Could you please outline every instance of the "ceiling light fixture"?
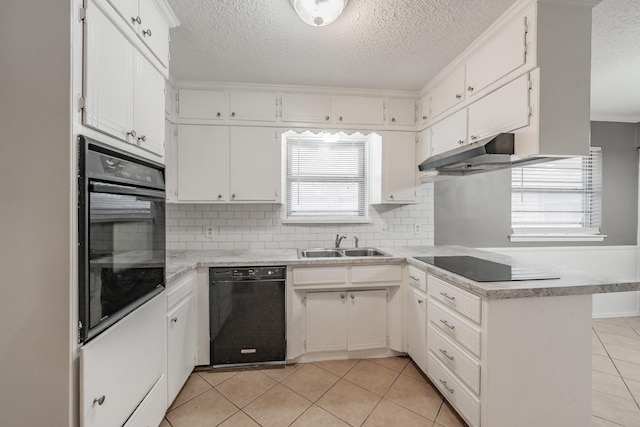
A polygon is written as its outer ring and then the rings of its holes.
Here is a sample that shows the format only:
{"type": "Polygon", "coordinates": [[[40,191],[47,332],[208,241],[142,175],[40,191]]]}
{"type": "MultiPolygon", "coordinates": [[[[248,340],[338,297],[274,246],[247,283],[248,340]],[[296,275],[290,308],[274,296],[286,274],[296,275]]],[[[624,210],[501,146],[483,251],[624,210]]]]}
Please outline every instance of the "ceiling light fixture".
{"type": "Polygon", "coordinates": [[[293,7],[301,19],[306,23],[313,26],[325,26],[335,21],[340,15],[348,3],[348,0],[290,0],[293,7]]]}

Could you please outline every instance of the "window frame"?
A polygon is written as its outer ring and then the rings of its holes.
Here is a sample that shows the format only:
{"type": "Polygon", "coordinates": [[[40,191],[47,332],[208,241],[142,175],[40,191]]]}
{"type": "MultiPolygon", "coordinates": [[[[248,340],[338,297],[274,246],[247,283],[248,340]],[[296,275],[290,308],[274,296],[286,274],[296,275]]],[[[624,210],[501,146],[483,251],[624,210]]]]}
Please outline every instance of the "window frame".
{"type": "MultiPolygon", "coordinates": [[[[511,201],[511,233],[508,237],[511,242],[568,242],[603,241],[606,236],[601,232],[602,221],[596,226],[584,227],[513,227],[513,201],[511,201]]],[[[602,215],[602,152],[601,147],[590,147],[589,157],[598,152],[597,161],[600,167],[599,174],[600,184],[596,197],[599,197],[598,206],[600,210],[596,214],[601,221],[602,215]]],[[[592,187],[588,196],[585,189],[580,192],[583,198],[583,207],[585,197],[593,197],[594,191],[592,187]]],[[[516,190],[513,186],[513,179],[512,177],[511,194],[512,199],[516,190]]],[[[592,159],[591,164],[595,164],[592,159]]]]}
{"type": "Polygon", "coordinates": [[[284,207],[281,220],[282,224],[368,224],[372,223],[369,213],[370,158],[369,139],[370,135],[365,135],[359,132],[348,133],[342,132],[332,132],[322,131],[314,132],[310,130],[300,131],[290,130],[282,134],[282,144],[283,170],[282,174],[283,200],[284,207]],[[353,141],[358,141],[363,143],[363,170],[364,178],[361,186],[363,202],[362,215],[355,216],[327,215],[310,215],[290,216],[291,209],[289,205],[290,201],[289,156],[289,138],[296,139],[307,139],[311,141],[321,141],[327,143],[353,141]]]}

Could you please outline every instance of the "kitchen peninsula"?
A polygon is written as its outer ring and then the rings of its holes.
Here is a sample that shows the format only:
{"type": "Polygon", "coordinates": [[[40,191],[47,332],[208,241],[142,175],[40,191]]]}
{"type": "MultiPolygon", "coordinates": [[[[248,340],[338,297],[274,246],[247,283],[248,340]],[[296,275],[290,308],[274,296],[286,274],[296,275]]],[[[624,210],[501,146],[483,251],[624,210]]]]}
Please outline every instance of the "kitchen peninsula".
{"type": "MultiPolygon", "coordinates": [[[[560,279],[505,282],[477,282],[415,259],[416,256],[471,256],[519,268],[532,268],[510,257],[473,249],[453,246],[425,246],[402,248],[381,248],[389,257],[356,257],[300,259],[295,250],[169,251],[168,268],[169,291],[173,281],[194,270],[198,272],[196,296],[199,307],[197,316],[202,324],[207,279],[208,267],[259,265],[286,265],[288,270],[287,281],[287,320],[288,362],[308,361],[319,353],[294,356],[305,349],[291,349],[302,338],[293,334],[304,334],[302,307],[305,291],[294,289],[292,270],[317,267],[402,265],[401,295],[405,294],[416,276],[424,275],[427,313],[424,361],[414,360],[470,426],[580,426],[589,424],[591,413],[591,340],[592,294],[640,290],[639,282],[621,282],[612,278],[588,276],[577,272],[545,266],[544,271],[560,279]]],[[[405,343],[413,323],[408,314],[410,307],[400,303],[404,327],[397,329],[390,320],[388,334],[399,333],[403,336],[389,336],[390,343],[405,343]]],[[[413,352],[392,344],[385,351],[407,352],[415,359],[413,352]]],[[[365,355],[344,351],[340,357],[369,357],[365,355]]],[[[344,289],[351,291],[354,285],[349,282],[344,289]]],[[[396,306],[390,298],[389,310],[396,306]]]]}

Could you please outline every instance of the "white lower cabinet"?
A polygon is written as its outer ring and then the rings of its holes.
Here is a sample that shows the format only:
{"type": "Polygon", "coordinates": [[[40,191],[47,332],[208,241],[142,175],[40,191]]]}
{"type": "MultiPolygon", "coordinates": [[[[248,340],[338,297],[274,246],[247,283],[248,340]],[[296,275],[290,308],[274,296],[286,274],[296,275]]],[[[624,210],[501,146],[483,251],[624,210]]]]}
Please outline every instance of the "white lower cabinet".
{"type": "Polygon", "coordinates": [[[411,358],[418,366],[422,370],[426,373],[427,367],[427,311],[426,294],[419,290],[413,287],[408,288],[406,302],[406,316],[405,321],[406,327],[405,331],[406,347],[407,352],[411,358]]]}
{"type": "Polygon", "coordinates": [[[366,290],[368,291],[307,292],[305,297],[306,311],[306,345],[306,352],[327,351],[350,351],[383,348],[387,347],[387,290],[366,290]]]}

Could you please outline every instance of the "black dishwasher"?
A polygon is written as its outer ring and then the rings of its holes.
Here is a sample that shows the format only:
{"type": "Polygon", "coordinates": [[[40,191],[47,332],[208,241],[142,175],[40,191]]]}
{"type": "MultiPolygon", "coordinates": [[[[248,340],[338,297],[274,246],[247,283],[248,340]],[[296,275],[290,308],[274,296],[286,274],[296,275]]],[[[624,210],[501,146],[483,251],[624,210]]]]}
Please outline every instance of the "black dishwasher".
{"type": "Polygon", "coordinates": [[[285,288],[286,266],[270,267],[210,268],[209,290],[210,322],[210,355],[211,365],[215,367],[225,367],[258,364],[274,364],[286,362],[285,351],[286,347],[285,336],[285,288]]]}

